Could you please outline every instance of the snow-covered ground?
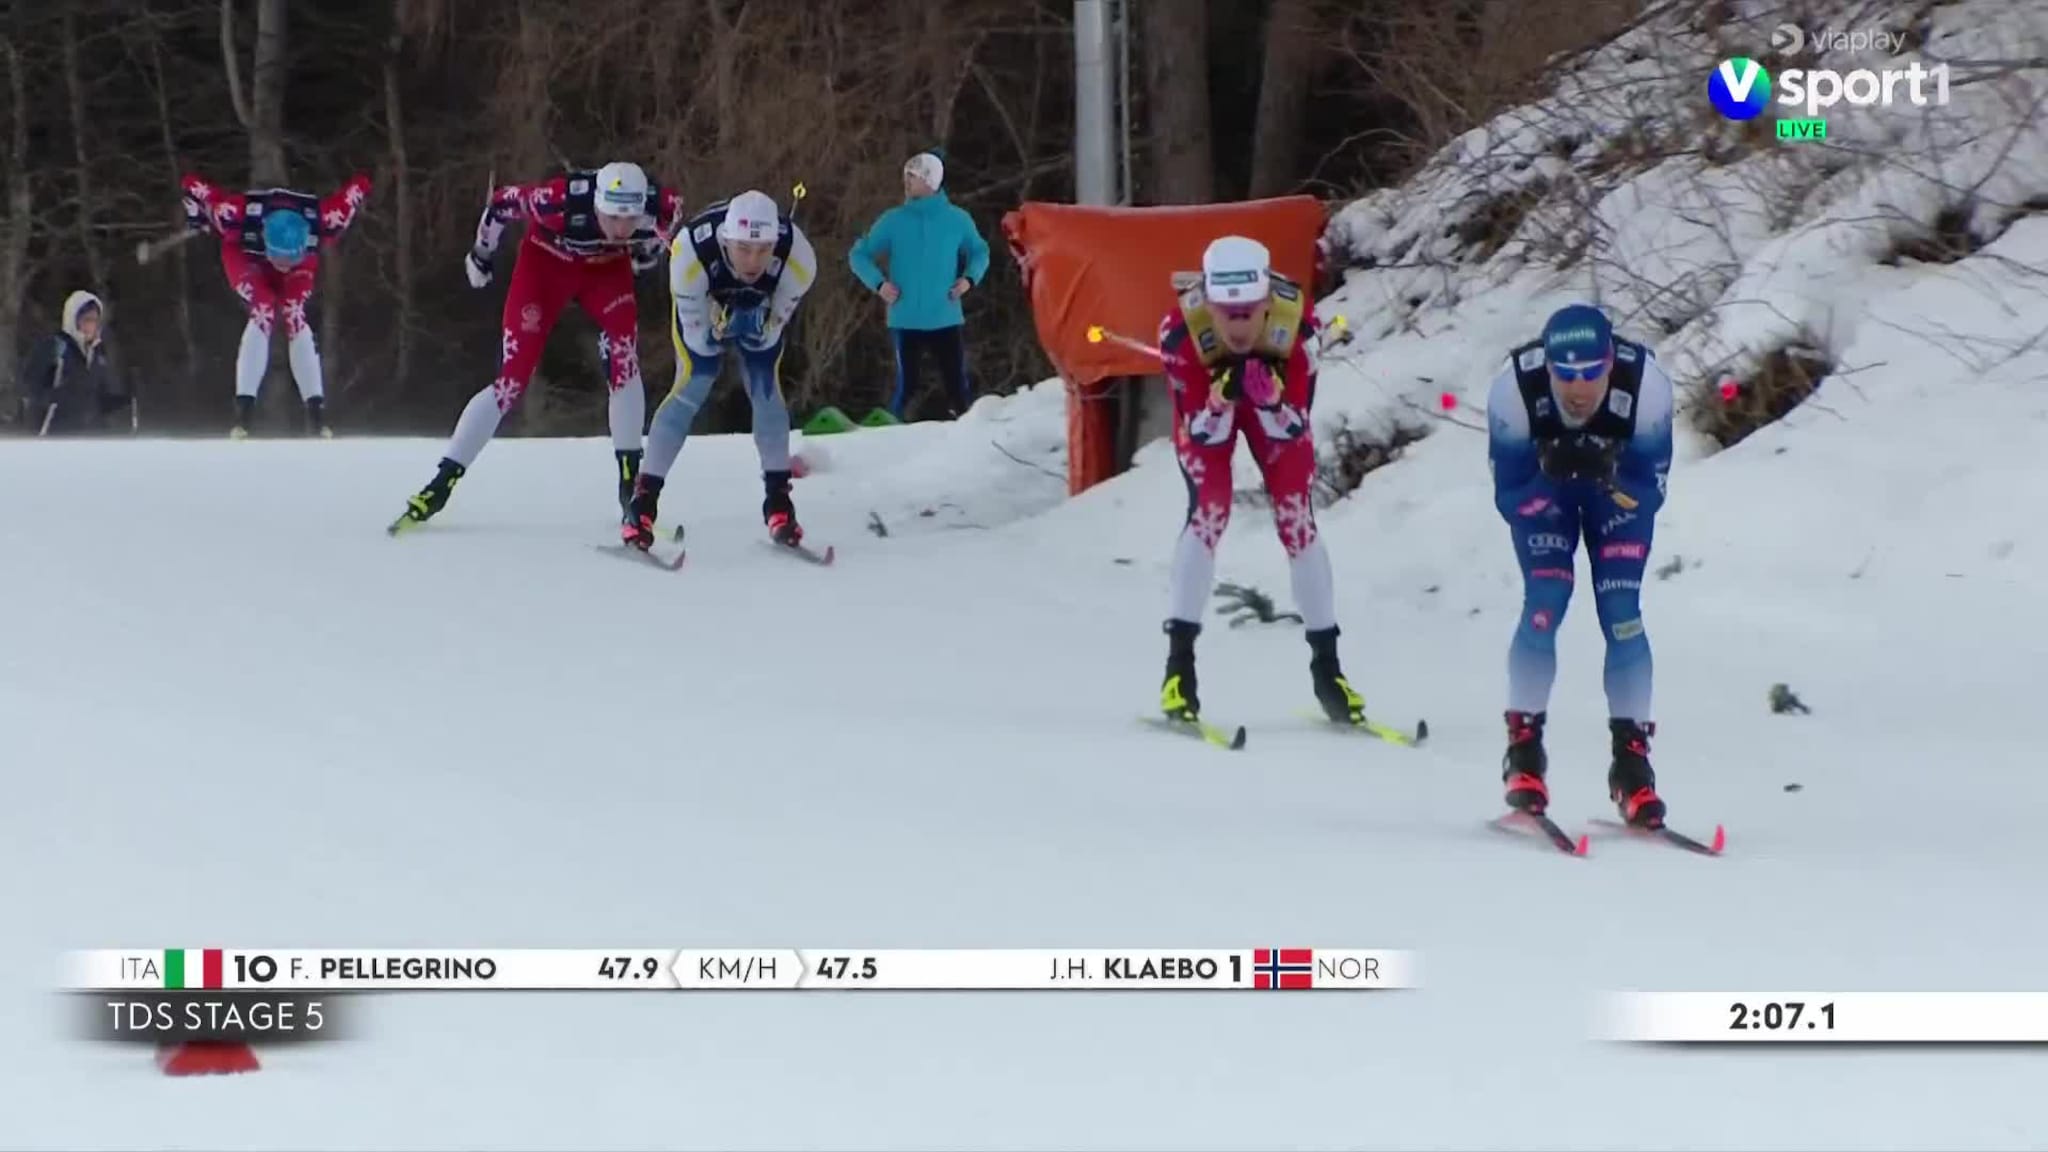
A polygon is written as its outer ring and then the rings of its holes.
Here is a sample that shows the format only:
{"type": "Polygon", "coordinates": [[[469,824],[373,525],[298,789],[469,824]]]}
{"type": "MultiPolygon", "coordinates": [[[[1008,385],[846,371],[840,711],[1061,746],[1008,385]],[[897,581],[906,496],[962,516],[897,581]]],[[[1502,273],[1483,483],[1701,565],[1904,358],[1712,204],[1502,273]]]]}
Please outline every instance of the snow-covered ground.
{"type": "MultiPolygon", "coordinates": [[[[0,1144],[9,1147],[2042,1147],[2037,1056],[2017,1050],[1630,1049],[1591,1038],[1603,990],[2042,990],[2048,927],[2029,907],[2048,854],[2035,828],[2048,795],[2029,729],[2048,621],[2048,395],[2047,216],[2001,218],[1990,246],[1958,264],[1892,267],[1841,234],[1889,178],[1854,165],[1782,221],[1736,227],[1723,254],[1659,267],[1692,303],[1616,307],[1688,375],[1741,374],[1784,335],[1739,306],[1763,299],[1849,368],[1790,418],[1719,454],[1688,444],[1659,525],[1645,615],[1658,660],[1656,761],[1676,825],[1730,830],[1721,860],[1610,838],[1578,861],[1485,830],[1499,806],[1501,676],[1520,586],[1488,493],[1482,434],[1448,422],[1321,517],[1338,572],[1347,670],[1385,720],[1431,720],[1423,750],[1350,740],[1303,722],[1308,654],[1295,627],[1210,627],[1200,647],[1210,712],[1253,729],[1236,755],[1147,732],[1163,651],[1164,565],[1185,499],[1158,445],[1129,476],[1067,501],[1058,388],[983,403],[961,421],[813,439],[797,499],[814,539],[840,548],[832,570],[791,563],[761,545],[754,458],[745,438],[694,438],[667,488],[666,513],[690,526],[691,563],[672,575],[593,553],[612,534],[610,452],[602,441],[495,443],[431,529],[393,541],[380,530],[431,469],[438,442],[14,443],[0,448],[0,585],[10,609],[0,675],[9,786],[0,843],[15,978],[0,997],[0,1144]],[[141,1053],[62,1040],[47,987],[60,949],[103,946],[478,947],[1234,947],[1305,944],[1419,950],[1426,988],[1391,996],[415,994],[376,1000],[360,1041],[269,1051],[255,1076],[168,1080],[141,1053]],[[1814,713],[1773,716],[1765,692],[1782,680],[1814,713]]],[[[1474,404],[1498,358],[1565,298],[1607,291],[1590,262],[1560,276],[1511,244],[1490,260],[1355,272],[1333,301],[1358,337],[1326,366],[1321,421],[1418,418],[1445,389],[1474,404]]],[[[1598,633],[1583,602],[1567,618],[1550,736],[1555,810],[1570,825],[1606,812],[1598,633]]],[[[1668,202],[1748,183],[1640,172],[1616,242],[1663,252],[1701,216],[1668,202]]],[[[1434,234],[1429,177],[1353,208],[1338,233],[1358,253],[1434,234]]],[[[1285,571],[1265,513],[1240,508],[1218,576],[1285,594],[1285,571]]],[[[2047,193],[2039,137],[2019,132],[1992,171],[2010,202],[2047,193]]],[[[2006,55],[2042,54],[2009,28],[2006,55]]]]}
{"type": "MultiPolygon", "coordinates": [[[[434,456],[432,442],[21,444],[0,453],[0,488],[13,494],[1,571],[15,609],[0,674],[13,771],[1,863],[13,880],[5,938],[20,970],[4,1002],[9,1146],[720,1147],[2038,1145],[2033,1057],[2005,1052],[1642,1051],[1590,1040],[1596,993],[1607,988],[2033,989],[2048,928],[2017,910],[2048,858],[2032,828],[2048,787],[2028,766],[2045,537],[2022,511],[2048,501],[2048,481],[2019,467],[2042,443],[2040,401],[2008,388],[1972,435],[1932,436],[1926,486],[1872,487],[1867,507],[1830,499],[1818,487],[1943,410],[1896,399],[1767,437],[1675,481],[1666,547],[1698,564],[1647,593],[1660,667],[1660,761],[1676,820],[1729,824],[1731,854],[1715,862],[1611,840],[1576,861],[1483,830],[1497,803],[1499,662],[1518,599],[1472,437],[1438,436],[1329,516],[1352,672],[1387,718],[1430,717],[1434,746],[1408,752],[1303,726],[1307,654],[1295,629],[1212,629],[1202,643],[1211,709],[1253,726],[1253,747],[1233,756],[1145,732],[1159,663],[1162,566],[1182,497],[1157,467],[1025,520],[1059,495],[986,447],[978,420],[845,436],[799,494],[815,537],[841,546],[833,570],[791,564],[758,544],[757,489],[745,440],[695,440],[669,489],[694,551],[677,575],[606,559],[609,453],[600,441],[494,444],[433,529],[393,542],[379,528],[434,456]],[[362,1041],[267,1052],[264,1072],[228,1082],[169,1081],[139,1052],[60,1041],[42,981],[58,949],[122,943],[326,946],[1243,946],[1276,941],[1421,950],[1428,988],[1399,996],[418,994],[376,1001],[362,1041]],[[889,515],[947,495],[983,532],[889,515]],[[1815,715],[1771,717],[1762,700],[1771,681],[1791,682],[1815,715]],[[896,526],[885,540],[862,530],[871,506],[896,526]]],[[[1554,720],[1558,808],[1570,818],[1600,814],[1603,746],[1595,632],[1575,615],[1554,720]]],[[[1267,525],[1244,512],[1222,575],[1284,589],[1267,525]]]]}

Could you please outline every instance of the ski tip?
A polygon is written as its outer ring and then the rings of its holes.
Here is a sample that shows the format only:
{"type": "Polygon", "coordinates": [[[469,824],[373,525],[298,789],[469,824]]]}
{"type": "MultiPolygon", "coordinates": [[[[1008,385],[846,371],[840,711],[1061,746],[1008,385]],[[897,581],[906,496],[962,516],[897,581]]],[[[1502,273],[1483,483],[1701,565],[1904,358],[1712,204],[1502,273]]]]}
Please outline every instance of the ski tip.
{"type": "Polygon", "coordinates": [[[1557,851],[1577,857],[1586,857],[1590,851],[1590,836],[1582,832],[1575,840],[1547,816],[1518,809],[1510,809],[1489,821],[1490,826],[1502,832],[1513,834],[1528,833],[1538,835],[1557,851]]]}
{"type": "Polygon", "coordinates": [[[1247,729],[1241,725],[1233,729],[1211,724],[1196,718],[1179,718],[1163,715],[1152,714],[1139,716],[1141,722],[1167,731],[1195,737],[1216,748],[1227,750],[1240,750],[1246,745],[1247,729]]]}
{"type": "Polygon", "coordinates": [[[1413,739],[1415,744],[1420,745],[1428,739],[1430,730],[1426,719],[1418,719],[1413,739]]]}
{"type": "Polygon", "coordinates": [[[830,566],[836,557],[836,547],[828,544],[822,551],[801,543],[790,543],[771,538],[764,542],[770,547],[796,556],[816,566],[830,566]]]}
{"type": "Polygon", "coordinates": [[[1712,854],[1719,856],[1724,852],[1726,841],[1725,827],[1717,823],[1709,848],[1712,854]]]}

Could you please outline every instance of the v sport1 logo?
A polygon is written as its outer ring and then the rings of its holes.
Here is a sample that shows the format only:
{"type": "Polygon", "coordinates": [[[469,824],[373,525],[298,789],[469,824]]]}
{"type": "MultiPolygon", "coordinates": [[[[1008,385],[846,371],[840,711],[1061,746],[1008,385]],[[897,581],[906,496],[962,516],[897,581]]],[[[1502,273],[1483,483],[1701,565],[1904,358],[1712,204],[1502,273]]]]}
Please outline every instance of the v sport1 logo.
{"type": "Polygon", "coordinates": [[[1774,101],[1788,107],[1804,106],[1805,118],[1779,120],[1775,128],[1779,139],[1825,139],[1827,122],[1815,118],[1820,110],[1846,101],[1851,107],[1892,106],[1903,83],[1908,101],[1916,106],[1945,105],[1949,102],[1949,72],[1946,63],[1926,69],[1917,59],[1904,69],[1838,71],[1786,69],[1776,79],[1755,59],[1739,57],[1722,61],[1708,78],[1708,96],[1716,111],[1726,119],[1739,122],[1755,119],[1774,101]],[[1936,92],[1931,100],[1922,85],[1933,79],[1936,92]]]}

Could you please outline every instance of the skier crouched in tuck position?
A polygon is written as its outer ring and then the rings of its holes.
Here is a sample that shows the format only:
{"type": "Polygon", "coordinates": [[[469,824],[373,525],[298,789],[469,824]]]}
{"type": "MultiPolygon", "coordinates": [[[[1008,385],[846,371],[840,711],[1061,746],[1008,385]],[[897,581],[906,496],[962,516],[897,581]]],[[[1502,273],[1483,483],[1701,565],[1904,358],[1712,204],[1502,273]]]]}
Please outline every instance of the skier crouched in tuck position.
{"type": "Polygon", "coordinates": [[[239,193],[226,191],[192,174],[181,178],[187,232],[211,232],[220,238],[220,257],[228,281],[248,312],[236,362],[236,414],[231,436],[248,437],[261,384],[268,368],[273,325],[281,313],[287,331],[290,368],[304,403],[308,430],[319,436],[332,436],[325,419],[323,370],[306,309],[315,290],[322,246],[335,242],[347,230],[371,190],[371,177],[360,173],[326,198],[285,188],[254,189],[239,193]]]}
{"type": "Polygon", "coordinates": [[[1543,729],[1556,669],[1556,639],[1573,591],[1575,556],[1582,535],[1589,555],[1596,611],[1606,642],[1604,678],[1612,743],[1609,791],[1625,822],[1643,828],[1661,827],[1666,811],[1649,761],[1653,659],[1641,616],[1640,591],[1673,452],[1673,385],[1648,348],[1614,336],[1608,320],[1594,307],[1574,304],[1551,315],[1539,340],[1519,346],[1493,382],[1489,394],[1490,458],[1497,510],[1509,525],[1524,584],[1524,605],[1508,657],[1508,745],[1502,768],[1508,806],[1540,815],[1548,805],[1543,729]]]}
{"type": "Polygon", "coordinates": [[[660,493],[667,473],[682,448],[697,415],[719,377],[725,348],[736,350],[752,414],[752,431],[764,478],[763,518],[773,540],[784,545],[800,545],[802,536],[791,496],[790,421],[781,390],[780,368],[790,321],[815,278],[816,258],[810,242],[767,194],[750,190],[697,213],[672,242],[669,265],[676,367],[673,388],[656,411],[647,440],[647,451],[622,532],[626,545],[645,551],[653,545],[660,493]]]}
{"type": "Polygon", "coordinates": [[[637,164],[616,161],[595,172],[577,170],[539,184],[496,187],[479,222],[472,250],[465,256],[465,271],[472,286],[481,289],[492,281],[491,258],[508,223],[523,219],[527,224],[503,307],[499,375],[467,402],[432,480],[408,501],[407,511],[390,527],[392,532],[426,521],[443,509],[452,491],[496,431],[504,414],[519,402],[541,357],[547,338],[563,310],[573,299],[600,327],[599,349],[608,373],[608,419],[615,452],[620,513],[625,515],[639,467],[645,402],[637,349],[635,274],[655,267],[681,212],[679,195],[651,183],[637,164]]]}
{"type": "Polygon", "coordinates": [[[1204,604],[1212,591],[1216,549],[1228,524],[1233,497],[1232,466],[1238,436],[1242,433],[1262,471],[1282,545],[1290,561],[1292,590],[1306,626],[1314,693],[1326,714],[1337,723],[1365,725],[1364,704],[1340,671],[1331,561],[1318,534],[1310,495],[1317,463],[1309,416],[1316,380],[1317,330],[1310,302],[1300,286],[1272,270],[1266,247],[1246,237],[1226,236],[1208,245],[1201,272],[1175,275],[1179,304],[1161,323],[1159,347],[1173,395],[1175,451],[1188,489],[1189,507],[1172,562],[1166,632],[1170,641],[1160,705],[1170,719],[1200,722],[1194,650],[1204,604]]]}

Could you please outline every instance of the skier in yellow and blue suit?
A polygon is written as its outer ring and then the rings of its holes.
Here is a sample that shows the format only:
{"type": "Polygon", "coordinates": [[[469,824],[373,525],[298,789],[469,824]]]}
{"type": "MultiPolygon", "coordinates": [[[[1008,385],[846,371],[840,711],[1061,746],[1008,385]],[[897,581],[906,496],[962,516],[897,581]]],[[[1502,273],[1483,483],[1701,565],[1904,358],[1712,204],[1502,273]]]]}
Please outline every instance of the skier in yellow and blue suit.
{"type": "Polygon", "coordinates": [[[677,356],[675,383],[651,421],[643,461],[622,533],[625,543],[644,550],[652,547],[660,492],[700,410],[720,374],[725,348],[737,351],[752,412],[752,430],[764,477],[763,519],[772,538],[783,544],[799,544],[802,535],[790,491],[790,419],[781,389],[780,367],[789,325],[817,273],[814,249],[794,222],[762,191],[749,191],[701,210],[678,232],[671,249],[672,334],[677,356]]]}

